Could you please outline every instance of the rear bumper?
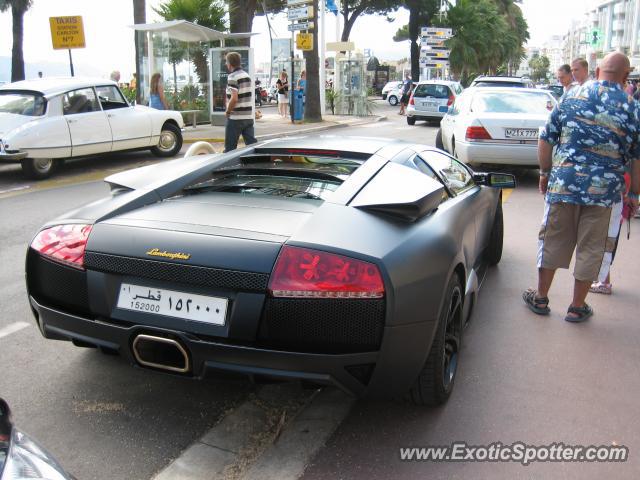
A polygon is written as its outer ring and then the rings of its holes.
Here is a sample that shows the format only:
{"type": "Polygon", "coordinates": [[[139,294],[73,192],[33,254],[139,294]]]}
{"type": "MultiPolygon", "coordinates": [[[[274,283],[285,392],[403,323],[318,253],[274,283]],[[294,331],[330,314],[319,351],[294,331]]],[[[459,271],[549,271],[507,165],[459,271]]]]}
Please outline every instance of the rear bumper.
{"type": "Polygon", "coordinates": [[[459,160],[468,164],[494,164],[520,166],[528,166],[535,167],[539,165],[537,155],[537,145],[533,144],[495,144],[476,142],[463,142],[456,140],[456,154],[459,160]]]}
{"type": "Polygon", "coordinates": [[[382,346],[379,351],[371,352],[340,354],[324,354],[283,351],[220,342],[179,331],[141,325],[126,326],[111,322],[91,319],[67,313],[40,304],[30,295],[30,302],[41,332],[47,338],[61,340],[73,340],[87,344],[116,350],[132,364],[137,364],[131,348],[134,338],[140,334],[154,334],[169,335],[180,343],[188,351],[193,369],[188,374],[199,379],[217,371],[221,371],[286,379],[298,379],[320,384],[333,385],[355,396],[395,397],[404,393],[409,389],[424,363],[435,327],[434,321],[385,328],[382,346]]]}
{"type": "Polygon", "coordinates": [[[423,111],[415,108],[415,106],[409,105],[406,110],[407,117],[414,117],[418,120],[423,119],[442,119],[446,115],[447,111],[442,112],[436,111],[423,111]]]}

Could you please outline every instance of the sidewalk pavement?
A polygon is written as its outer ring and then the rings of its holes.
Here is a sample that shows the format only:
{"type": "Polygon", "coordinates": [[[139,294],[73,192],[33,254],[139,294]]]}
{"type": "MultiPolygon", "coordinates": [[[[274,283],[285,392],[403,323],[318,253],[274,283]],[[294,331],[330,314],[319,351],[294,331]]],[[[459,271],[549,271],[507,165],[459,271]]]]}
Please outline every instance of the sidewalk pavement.
{"type": "MultiPolygon", "coordinates": [[[[373,115],[364,117],[331,115],[323,115],[323,121],[315,123],[292,123],[290,117],[282,118],[277,112],[269,113],[270,108],[261,108],[262,118],[255,121],[255,130],[256,138],[260,141],[289,134],[311,133],[335,128],[360,125],[385,120],[387,116],[381,115],[373,115]]],[[[206,141],[211,143],[224,142],[224,126],[214,126],[208,125],[199,125],[195,128],[186,125],[183,131],[184,143],[194,143],[198,141],[206,141]]]]}

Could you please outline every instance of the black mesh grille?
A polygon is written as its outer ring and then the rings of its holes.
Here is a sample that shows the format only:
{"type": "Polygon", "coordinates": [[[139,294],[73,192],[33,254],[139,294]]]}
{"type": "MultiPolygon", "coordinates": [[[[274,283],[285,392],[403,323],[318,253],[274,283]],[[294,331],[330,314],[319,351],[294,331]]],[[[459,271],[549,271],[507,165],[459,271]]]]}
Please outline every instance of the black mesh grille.
{"type": "Polygon", "coordinates": [[[85,257],[85,265],[87,269],[99,271],[182,283],[209,287],[248,291],[262,291],[266,290],[269,278],[268,274],[245,272],[171,263],[111,255],[92,252],[86,252],[85,257]]]}
{"type": "Polygon", "coordinates": [[[40,303],[55,308],[61,308],[73,314],[84,315],[89,315],[89,307],[86,272],[62,265],[47,259],[41,256],[30,248],[27,257],[27,281],[30,294],[40,303]]]}
{"type": "Polygon", "coordinates": [[[379,349],[383,333],[385,313],[385,303],[383,299],[287,299],[269,298],[266,302],[261,322],[258,341],[262,345],[292,351],[323,353],[342,353],[372,351],[379,349]]]}

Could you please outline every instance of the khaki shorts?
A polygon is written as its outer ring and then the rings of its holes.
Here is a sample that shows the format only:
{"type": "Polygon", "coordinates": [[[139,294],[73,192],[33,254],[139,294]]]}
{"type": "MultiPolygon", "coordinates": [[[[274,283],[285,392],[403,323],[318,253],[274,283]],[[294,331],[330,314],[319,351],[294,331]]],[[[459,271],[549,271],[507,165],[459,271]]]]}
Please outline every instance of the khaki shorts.
{"type": "Polygon", "coordinates": [[[575,249],[576,259],[574,270],[575,279],[581,281],[596,281],[602,264],[605,252],[614,250],[615,240],[608,237],[608,233],[612,209],[599,206],[589,206],[566,203],[546,203],[543,219],[539,235],[538,258],[538,267],[552,270],[569,267],[575,249]]]}

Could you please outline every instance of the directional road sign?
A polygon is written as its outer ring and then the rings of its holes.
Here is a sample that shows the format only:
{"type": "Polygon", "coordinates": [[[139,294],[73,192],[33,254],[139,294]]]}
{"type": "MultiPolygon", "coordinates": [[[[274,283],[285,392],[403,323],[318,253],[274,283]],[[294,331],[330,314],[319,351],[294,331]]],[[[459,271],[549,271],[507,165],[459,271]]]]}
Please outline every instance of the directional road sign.
{"type": "Polygon", "coordinates": [[[303,7],[289,8],[287,13],[289,21],[307,19],[313,17],[313,6],[301,6],[303,7]]]}
{"type": "Polygon", "coordinates": [[[288,30],[290,31],[309,30],[314,28],[314,23],[312,22],[301,22],[303,23],[291,24],[288,26],[288,30]]]}

